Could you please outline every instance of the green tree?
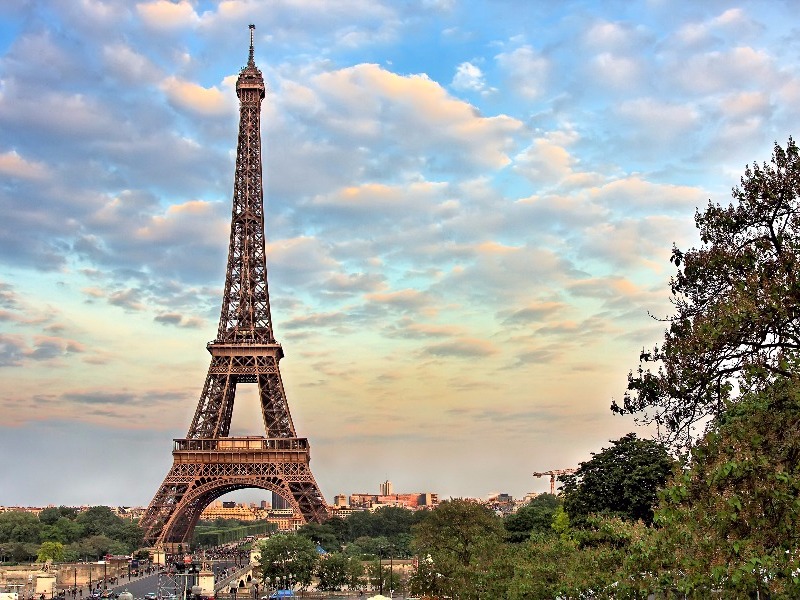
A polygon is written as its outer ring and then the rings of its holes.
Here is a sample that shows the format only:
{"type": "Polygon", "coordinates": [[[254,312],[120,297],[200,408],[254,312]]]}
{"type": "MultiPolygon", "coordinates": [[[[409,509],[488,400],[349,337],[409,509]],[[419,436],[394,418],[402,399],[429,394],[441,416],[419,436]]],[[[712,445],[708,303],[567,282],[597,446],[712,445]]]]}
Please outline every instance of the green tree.
{"type": "Polygon", "coordinates": [[[638,439],[633,432],[615,441],[611,446],[594,455],[591,460],[581,463],[575,474],[561,476],[564,507],[573,526],[581,526],[591,514],[615,516],[634,521],[641,520],[648,524],[652,522],[654,505],[659,491],[672,473],[675,463],[661,443],[655,441],[638,439]]]}
{"type": "Polygon", "coordinates": [[[366,511],[359,511],[353,513],[347,517],[346,521],[348,526],[349,533],[348,538],[351,541],[364,537],[372,537],[374,535],[373,519],[371,514],[366,511]]]}
{"type": "Polygon", "coordinates": [[[119,543],[107,536],[103,535],[93,535],[82,539],[78,543],[78,548],[79,554],[86,557],[90,560],[99,560],[108,554],[113,554],[117,553],[119,543]]]}
{"type": "Polygon", "coordinates": [[[27,512],[17,511],[8,511],[0,514],[0,541],[7,542],[19,542],[39,545],[41,539],[42,525],[36,515],[27,512]]]}
{"type": "Polygon", "coordinates": [[[85,535],[89,536],[96,535],[105,535],[113,538],[124,524],[124,521],[107,506],[93,506],[82,512],[75,519],[84,529],[85,535]]]}
{"type": "Polygon", "coordinates": [[[528,504],[505,518],[503,523],[507,533],[507,540],[516,543],[526,541],[533,532],[544,535],[553,534],[552,523],[556,509],[561,505],[561,501],[553,494],[541,494],[535,498],[528,504]]]}
{"type": "Polygon", "coordinates": [[[348,566],[348,562],[352,559],[340,553],[330,553],[320,558],[316,571],[316,574],[319,580],[318,588],[327,591],[337,591],[342,589],[347,586],[349,581],[348,566]]]}
{"type": "Polygon", "coordinates": [[[40,545],[37,557],[37,562],[42,562],[53,561],[60,562],[64,560],[65,552],[64,546],[61,542],[45,541],[40,545]]]}
{"type": "Polygon", "coordinates": [[[710,203],[704,212],[696,212],[695,220],[703,246],[685,251],[673,248],[672,261],[679,270],[671,281],[672,301],[677,312],[671,317],[661,345],[641,353],[638,370],[629,374],[628,389],[621,406],[613,402],[612,411],[637,415],[642,421],[657,424],[664,440],[679,448],[690,447],[699,426],[718,416],[747,391],[760,391],[777,377],[797,377],[800,342],[800,291],[798,251],[800,247],[800,151],[791,137],[785,149],[775,143],[771,162],[747,167],[738,187],[732,191],[734,202],[726,206],[710,203]]]}
{"type": "Polygon", "coordinates": [[[800,558],[797,533],[800,529],[800,383],[794,378],[779,378],[763,391],[745,393],[736,406],[731,406],[714,425],[713,429],[693,449],[688,470],[664,490],[655,518],[658,527],[652,544],[642,549],[638,563],[633,563],[628,576],[635,577],[637,573],[654,573],[645,583],[652,589],[676,589],[686,594],[708,595],[713,588],[730,597],[753,597],[800,598],[800,558]]]}
{"type": "Polygon", "coordinates": [[[443,502],[424,520],[413,528],[413,546],[424,569],[429,569],[432,578],[426,583],[419,573],[412,579],[412,593],[443,593],[466,600],[482,597],[486,567],[494,555],[501,552],[504,532],[501,519],[486,507],[470,501],[457,499],[443,502]]]}
{"type": "Polygon", "coordinates": [[[273,579],[287,577],[291,574],[296,582],[302,587],[308,586],[316,569],[319,558],[315,544],[304,536],[278,534],[260,542],[258,546],[260,553],[258,568],[264,578],[269,577],[273,579]]]}
{"type": "Polygon", "coordinates": [[[45,525],[53,525],[60,519],[65,518],[74,521],[78,513],[77,509],[70,507],[60,506],[58,507],[49,507],[42,510],[38,516],[40,522],[45,525]]]}
{"type": "MultiPolygon", "coordinates": [[[[332,552],[341,548],[343,542],[338,535],[339,531],[332,526],[327,522],[323,523],[308,523],[302,526],[297,532],[297,534],[303,536],[320,545],[328,552],[332,552]]],[[[338,518],[334,520],[342,521],[338,518]]]]}
{"type": "Polygon", "coordinates": [[[347,567],[347,585],[350,590],[354,590],[363,589],[364,585],[365,585],[364,576],[365,571],[363,563],[359,557],[348,556],[347,567]]]}
{"type": "Polygon", "coordinates": [[[57,541],[63,544],[68,544],[78,540],[84,535],[83,527],[78,523],[64,516],[58,518],[55,522],[45,525],[42,529],[41,536],[43,540],[52,541],[57,541]]]}

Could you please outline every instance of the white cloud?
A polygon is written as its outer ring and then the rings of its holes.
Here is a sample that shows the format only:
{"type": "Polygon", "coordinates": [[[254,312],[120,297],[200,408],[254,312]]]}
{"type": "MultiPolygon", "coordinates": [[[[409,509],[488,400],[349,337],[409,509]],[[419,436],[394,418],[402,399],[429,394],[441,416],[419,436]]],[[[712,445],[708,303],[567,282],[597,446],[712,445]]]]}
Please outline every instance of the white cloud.
{"type": "Polygon", "coordinates": [[[469,62],[465,62],[458,65],[456,72],[450,85],[455,89],[463,91],[473,91],[477,92],[483,90],[485,86],[484,76],[479,67],[469,62]]]}
{"type": "Polygon", "coordinates": [[[146,25],[154,29],[169,30],[192,26],[198,23],[198,17],[191,3],[185,0],[175,2],[168,0],[156,0],[148,2],[143,2],[136,4],[136,10],[146,25]]]}
{"type": "Polygon", "coordinates": [[[671,77],[686,91],[694,95],[709,94],[723,92],[732,88],[747,88],[757,85],[768,88],[776,82],[773,58],[764,51],[745,46],[723,51],[716,50],[680,58],[672,67],[671,77]]]}
{"type": "Polygon", "coordinates": [[[471,105],[453,98],[437,83],[423,75],[400,76],[370,64],[361,65],[318,75],[314,80],[317,93],[332,109],[327,116],[327,125],[341,127],[341,134],[354,133],[356,144],[375,143],[375,135],[381,134],[384,141],[404,147],[407,151],[427,154],[426,160],[441,163],[448,168],[468,168],[474,166],[499,168],[511,162],[507,152],[512,148],[514,134],[522,128],[522,122],[504,115],[483,118],[471,105]]]}
{"type": "Polygon", "coordinates": [[[638,84],[643,74],[642,62],[637,57],[620,55],[609,52],[603,52],[593,57],[589,66],[589,75],[597,85],[613,89],[621,89],[632,88],[638,84]]]}
{"type": "Polygon", "coordinates": [[[508,52],[498,54],[495,58],[500,69],[505,72],[510,86],[523,97],[530,99],[538,97],[544,91],[550,68],[550,63],[545,57],[535,51],[531,46],[525,45],[508,52]]]}

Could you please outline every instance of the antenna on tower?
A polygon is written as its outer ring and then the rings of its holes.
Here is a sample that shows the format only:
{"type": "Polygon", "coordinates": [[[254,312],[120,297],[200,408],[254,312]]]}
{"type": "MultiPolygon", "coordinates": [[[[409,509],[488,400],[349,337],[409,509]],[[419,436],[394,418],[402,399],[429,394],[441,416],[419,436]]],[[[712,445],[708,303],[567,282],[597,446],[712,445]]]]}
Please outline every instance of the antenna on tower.
{"type": "Polygon", "coordinates": [[[249,25],[250,33],[250,41],[249,54],[248,65],[254,65],[254,33],[255,27],[254,23],[249,25]]]}

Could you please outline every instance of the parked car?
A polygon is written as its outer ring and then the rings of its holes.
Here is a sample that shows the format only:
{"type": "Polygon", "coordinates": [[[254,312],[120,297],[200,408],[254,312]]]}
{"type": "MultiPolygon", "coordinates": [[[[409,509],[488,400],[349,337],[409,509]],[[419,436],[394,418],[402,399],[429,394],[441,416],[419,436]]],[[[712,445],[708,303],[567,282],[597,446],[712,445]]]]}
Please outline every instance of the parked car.
{"type": "Polygon", "coordinates": [[[156,592],[147,592],[144,596],[144,600],[156,600],[157,596],[156,592]]]}

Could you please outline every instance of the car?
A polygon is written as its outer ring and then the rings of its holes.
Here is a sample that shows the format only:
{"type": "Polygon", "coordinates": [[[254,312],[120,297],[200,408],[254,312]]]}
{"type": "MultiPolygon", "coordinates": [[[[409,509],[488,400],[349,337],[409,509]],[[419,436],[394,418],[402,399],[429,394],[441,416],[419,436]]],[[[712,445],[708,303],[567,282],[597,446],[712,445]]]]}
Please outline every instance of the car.
{"type": "Polygon", "coordinates": [[[147,592],[144,596],[144,600],[156,600],[157,598],[157,593],[155,592],[147,592]]]}

